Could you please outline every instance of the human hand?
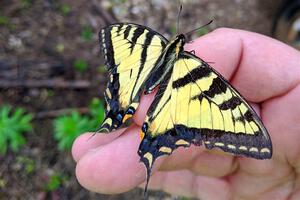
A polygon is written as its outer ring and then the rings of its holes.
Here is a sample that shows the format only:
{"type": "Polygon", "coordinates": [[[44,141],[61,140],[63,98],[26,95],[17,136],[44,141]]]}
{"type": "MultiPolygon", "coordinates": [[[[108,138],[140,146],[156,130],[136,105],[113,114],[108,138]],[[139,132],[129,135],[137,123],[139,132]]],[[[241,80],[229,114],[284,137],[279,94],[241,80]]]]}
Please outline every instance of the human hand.
{"type": "MultiPolygon", "coordinates": [[[[155,162],[152,176],[148,188],[161,189],[169,193],[206,199],[215,199],[219,200],[226,199],[288,199],[293,200],[300,199],[300,89],[300,53],[296,50],[268,37],[249,32],[230,29],[219,29],[186,45],[186,50],[195,50],[196,55],[208,62],[228,80],[251,104],[261,118],[269,133],[273,144],[273,157],[269,160],[258,160],[224,153],[219,150],[207,150],[202,146],[192,146],[188,148],[179,148],[169,156],[163,156],[155,162]]],[[[103,134],[96,134],[93,138],[89,139],[92,133],[87,133],[80,136],[74,143],[72,151],[74,159],[77,163],[76,174],[80,184],[90,190],[101,193],[112,194],[128,191],[144,182],[146,177],[146,171],[138,156],[137,152],[140,141],[139,132],[148,108],[154,97],[154,93],[142,97],[140,105],[133,118],[134,124],[128,128],[115,131],[107,135],[103,134]]]]}

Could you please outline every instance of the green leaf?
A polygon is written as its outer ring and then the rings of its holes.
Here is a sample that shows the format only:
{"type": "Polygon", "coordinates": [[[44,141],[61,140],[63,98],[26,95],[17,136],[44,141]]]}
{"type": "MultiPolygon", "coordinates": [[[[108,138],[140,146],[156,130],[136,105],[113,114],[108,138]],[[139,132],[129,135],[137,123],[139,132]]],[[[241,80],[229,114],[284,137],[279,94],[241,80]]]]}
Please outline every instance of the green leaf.
{"type": "Polygon", "coordinates": [[[80,115],[80,113],[76,111],[72,111],[70,115],[61,116],[55,119],[54,122],[54,137],[58,142],[58,146],[60,150],[70,150],[75,139],[77,137],[81,134],[90,130],[91,130],[91,127],[87,116],[84,116],[80,115]]]}
{"type": "Polygon", "coordinates": [[[104,119],[105,108],[102,101],[97,98],[93,98],[89,106],[89,113],[85,115],[81,115],[78,111],[73,110],[70,114],[61,116],[54,120],[54,137],[58,142],[58,150],[68,151],[70,150],[75,139],[81,134],[88,131],[95,131],[99,126],[104,119]]]}
{"type": "Polygon", "coordinates": [[[5,179],[1,178],[0,179],[0,188],[2,189],[3,188],[4,189],[5,188],[7,183],[5,179]]]}
{"type": "Polygon", "coordinates": [[[26,9],[30,8],[33,2],[31,1],[33,0],[20,0],[20,5],[22,9],[26,9]]]}
{"type": "Polygon", "coordinates": [[[4,105],[0,107],[0,154],[5,155],[9,146],[12,151],[17,152],[21,146],[25,144],[26,142],[25,138],[23,137],[23,133],[32,130],[32,125],[31,123],[32,119],[32,115],[30,114],[26,114],[24,109],[19,107],[15,108],[14,112],[11,106],[9,105],[4,105]]]}
{"type": "Polygon", "coordinates": [[[8,26],[10,22],[9,23],[9,18],[5,16],[1,15],[0,16],[0,26],[8,26]]]}
{"type": "Polygon", "coordinates": [[[80,72],[84,72],[86,71],[88,67],[88,63],[86,62],[87,61],[81,58],[80,58],[76,60],[75,61],[73,65],[76,70],[80,72]]]}
{"type": "Polygon", "coordinates": [[[35,169],[35,160],[29,157],[23,156],[17,156],[16,158],[16,162],[22,166],[25,170],[26,174],[31,174],[35,169]]]}
{"type": "Polygon", "coordinates": [[[51,175],[49,181],[47,183],[46,187],[46,191],[54,191],[60,187],[61,185],[61,177],[59,175],[53,174],[55,175],[51,175]]]}
{"type": "Polygon", "coordinates": [[[91,40],[93,36],[93,30],[91,26],[84,26],[81,31],[81,38],[85,41],[91,41],[91,40]]]}
{"type": "Polygon", "coordinates": [[[105,73],[106,72],[107,72],[106,66],[102,65],[97,67],[97,71],[101,74],[105,73]]]}
{"type": "Polygon", "coordinates": [[[7,139],[3,138],[4,139],[0,139],[0,154],[5,155],[7,150],[7,143],[8,143],[7,139]]]}
{"type": "Polygon", "coordinates": [[[63,4],[60,8],[61,13],[64,15],[68,15],[71,11],[71,6],[67,4],[63,4]]]}
{"type": "Polygon", "coordinates": [[[93,98],[91,103],[89,107],[91,116],[92,116],[91,123],[91,127],[92,125],[93,130],[96,130],[103,121],[104,119],[105,114],[105,110],[103,102],[99,99],[97,98],[93,98]]]}

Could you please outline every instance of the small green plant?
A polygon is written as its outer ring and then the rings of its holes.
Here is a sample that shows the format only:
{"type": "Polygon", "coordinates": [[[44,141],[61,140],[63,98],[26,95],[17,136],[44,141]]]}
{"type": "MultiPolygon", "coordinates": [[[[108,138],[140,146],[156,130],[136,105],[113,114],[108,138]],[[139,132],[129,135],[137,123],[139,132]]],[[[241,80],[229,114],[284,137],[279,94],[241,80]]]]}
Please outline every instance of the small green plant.
{"type": "Polygon", "coordinates": [[[55,138],[58,142],[58,146],[59,150],[70,150],[75,138],[84,132],[88,131],[90,127],[90,123],[88,117],[86,116],[81,115],[78,111],[72,111],[70,115],[67,115],[61,116],[54,120],[54,130],[55,134],[54,136],[55,138]]]}
{"type": "Polygon", "coordinates": [[[7,181],[5,179],[1,178],[0,179],[0,189],[4,188],[3,189],[6,187],[7,183],[7,181]]]}
{"type": "Polygon", "coordinates": [[[73,65],[76,70],[80,72],[84,72],[86,71],[88,67],[88,63],[86,62],[87,61],[81,58],[80,58],[76,60],[75,61],[73,65]]]}
{"type": "Polygon", "coordinates": [[[107,72],[106,66],[102,65],[97,67],[97,71],[102,74],[106,72],[107,72]]]}
{"type": "Polygon", "coordinates": [[[35,161],[31,158],[24,156],[18,156],[17,155],[16,162],[22,166],[23,166],[24,170],[25,170],[26,174],[30,174],[34,172],[35,168],[35,161]]]}
{"type": "Polygon", "coordinates": [[[20,146],[21,146],[26,143],[25,139],[22,134],[25,132],[32,130],[32,123],[31,125],[32,115],[30,114],[26,114],[24,109],[18,107],[13,111],[10,105],[5,105],[1,107],[0,108],[0,154],[5,155],[9,147],[13,152],[15,152],[19,150],[20,146]]]}
{"type": "Polygon", "coordinates": [[[8,26],[10,22],[9,23],[9,18],[6,16],[0,15],[0,26],[8,26]]]}
{"type": "Polygon", "coordinates": [[[81,31],[81,38],[85,41],[91,41],[91,40],[93,36],[93,30],[91,26],[84,26],[81,31]]]}
{"type": "Polygon", "coordinates": [[[20,5],[21,9],[29,9],[33,3],[32,0],[20,0],[20,5]]]}
{"type": "Polygon", "coordinates": [[[71,11],[71,6],[68,4],[64,4],[60,6],[60,12],[64,15],[68,15],[71,11]]]}
{"type": "Polygon", "coordinates": [[[90,123],[91,121],[91,130],[95,131],[99,126],[104,119],[105,108],[104,107],[103,103],[100,99],[96,98],[93,98],[91,103],[89,107],[91,118],[90,123]]]}
{"type": "Polygon", "coordinates": [[[60,53],[63,53],[65,48],[64,44],[62,43],[58,43],[55,47],[56,51],[60,53]]]}
{"type": "Polygon", "coordinates": [[[54,90],[50,89],[47,89],[46,91],[47,97],[53,97],[55,94],[54,90]]]}
{"type": "Polygon", "coordinates": [[[50,192],[57,190],[62,184],[63,180],[63,177],[58,174],[54,174],[50,176],[48,181],[46,183],[45,187],[45,191],[50,192]]]}
{"type": "Polygon", "coordinates": [[[76,137],[85,132],[90,131],[95,131],[100,125],[104,118],[104,112],[105,112],[103,104],[101,100],[94,98],[90,104],[89,109],[89,113],[85,115],[80,114],[79,112],[74,110],[68,115],[60,116],[54,120],[54,137],[58,142],[58,146],[59,150],[70,150],[73,143],[76,137]]]}
{"type": "Polygon", "coordinates": [[[3,26],[9,28],[11,30],[15,30],[16,26],[12,23],[9,17],[5,16],[0,13],[0,26],[3,26]]]}

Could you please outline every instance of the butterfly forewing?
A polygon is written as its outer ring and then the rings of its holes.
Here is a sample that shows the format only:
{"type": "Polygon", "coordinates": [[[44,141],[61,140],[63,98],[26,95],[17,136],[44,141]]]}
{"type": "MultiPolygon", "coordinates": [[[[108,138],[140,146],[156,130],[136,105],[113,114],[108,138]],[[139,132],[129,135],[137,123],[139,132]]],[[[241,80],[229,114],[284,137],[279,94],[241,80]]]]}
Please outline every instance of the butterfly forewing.
{"type": "Polygon", "coordinates": [[[167,41],[164,37],[147,27],[126,23],[120,24],[113,24],[101,30],[99,34],[99,39],[106,62],[107,68],[109,72],[109,81],[106,89],[104,93],[107,105],[106,119],[104,121],[99,131],[100,132],[107,132],[115,129],[122,125],[134,112],[137,108],[141,92],[145,81],[158,61],[163,50],[166,45],[167,41]]]}

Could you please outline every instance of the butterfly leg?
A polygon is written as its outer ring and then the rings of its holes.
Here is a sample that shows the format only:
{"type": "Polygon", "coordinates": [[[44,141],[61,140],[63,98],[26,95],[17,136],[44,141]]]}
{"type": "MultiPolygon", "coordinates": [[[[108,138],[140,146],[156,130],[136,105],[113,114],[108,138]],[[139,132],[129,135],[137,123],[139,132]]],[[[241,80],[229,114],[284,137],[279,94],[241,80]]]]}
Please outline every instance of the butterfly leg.
{"type": "Polygon", "coordinates": [[[190,53],[194,55],[195,55],[195,50],[191,50],[190,53]]]}

